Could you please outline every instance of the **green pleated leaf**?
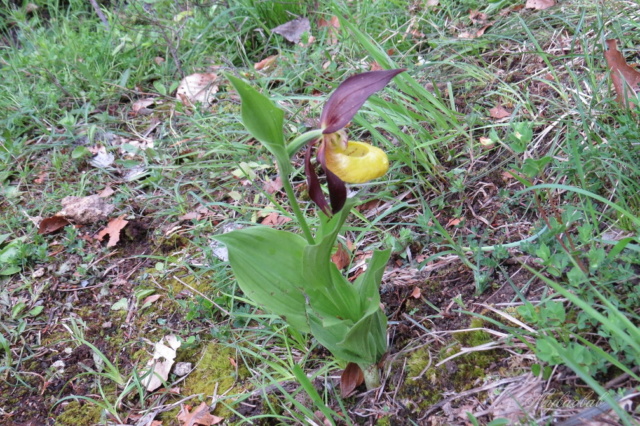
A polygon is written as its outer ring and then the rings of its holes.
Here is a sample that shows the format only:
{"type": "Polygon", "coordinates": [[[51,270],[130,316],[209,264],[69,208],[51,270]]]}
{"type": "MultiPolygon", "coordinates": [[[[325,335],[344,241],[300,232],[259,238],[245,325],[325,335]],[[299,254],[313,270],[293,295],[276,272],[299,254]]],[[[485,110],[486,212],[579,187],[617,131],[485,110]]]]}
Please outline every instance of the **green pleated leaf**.
{"type": "Polygon", "coordinates": [[[316,339],[336,357],[349,362],[355,362],[362,366],[369,366],[378,362],[387,350],[386,338],[387,318],[380,309],[362,318],[355,325],[351,320],[335,321],[335,318],[328,319],[321,313],[308,306],[308,316],[312,334],[316,339]]]}
{"type": "Polygon", "coordinates": [[[283,133],[283,122],[284,112],[279,108],[267,97],[239,78],[230,75],[226,75],[241,97],[242,122],[253,137],[262,143],[276,158],[281,166],[289,163],[289,158],[286,148],[283,133]]]}
{"type": "Polygon", "coordinates": [[[325,313],[334,315],[343,319],[350,319],[355,322],[360,319],[360,311],[359,300],[354,286],[347,281],[337,269],[330,259],[332,249],[341,228],[349,214],[354,201],[349,201],[345,208],[322,226],[323,235],[317,244],[308,246],[304,249],[303,268],[305,279],[305,291],[313,308],[325,313]]]}
{"type": "Polygon", "coordinates": [[[379,289],[383,274],[392,250],[388,249],[383,251],[374,251],[372,258],[368,262],[366,272],[358,277],[354,284],[357,292],[360,298],[360,310],[366,315],[380,309],[380,296],[379,289]]]}
{"type": "Polygon", "coordinates": [[[386,334],[387,326],[387,318],[380,308],[375,311],[365,316],[353,326],[338,345],[344,350],[350,352],[357,352],[365,361],[359,363],[365,367],[379,362],[387,350],[386,334]]]}
{"type": "Polygon", "coordinates": [[[306,317],[305,296],[301,290],[304,280],[302,269],[302,259],[306,241],[298,235],[261,226],[257,226],[213,237],[226,245],[229,253],[229,261],[238,283],[245,295],[268,311],[280,316],[289,324],[300,332],[310,332],[306,317]]]}
{"type": "Polygon", "coordinates": [[[329,319],[315,310],[308,306],[308,316],[310,328],[313,335],[319,343],[331,352],[337,358],[350,362],[354,362],[359,364],[366,363],[369,357],[363,357],[361,353],[351,350],[338,344],[343,341],[348,334],[350,329],[353,325],[353,322],[349,320],[335,321],[334,316],[329,319]]]}

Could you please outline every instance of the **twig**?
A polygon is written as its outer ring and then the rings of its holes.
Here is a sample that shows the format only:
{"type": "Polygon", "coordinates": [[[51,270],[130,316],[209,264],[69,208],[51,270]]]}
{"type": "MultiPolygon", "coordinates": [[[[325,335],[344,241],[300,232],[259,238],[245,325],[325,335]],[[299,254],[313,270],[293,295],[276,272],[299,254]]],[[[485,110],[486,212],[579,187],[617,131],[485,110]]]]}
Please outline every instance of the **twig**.
{"type": "Polygon", "coordinates": [[[108,21],[106,17],[98,5],[96,0],[90,0],[90,2],[96,13],[108,31],[110,31],[110,26],[108,21]]]}

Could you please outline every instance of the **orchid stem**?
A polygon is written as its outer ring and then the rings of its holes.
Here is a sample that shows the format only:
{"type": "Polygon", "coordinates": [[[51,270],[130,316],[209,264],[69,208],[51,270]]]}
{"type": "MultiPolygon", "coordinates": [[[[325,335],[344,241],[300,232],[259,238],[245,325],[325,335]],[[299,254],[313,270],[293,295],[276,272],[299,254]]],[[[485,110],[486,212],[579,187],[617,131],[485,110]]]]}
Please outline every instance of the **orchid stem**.
{"type": "MultiPolygon", "coordinates": [[[[282,172],[282,183],[286,193],[290,205],[297,220],[308,243],[312,245],[315,244],[315,241],[305,217],[301,210],[296,198],[293,188],[290,181],[290,173],[286,172],[282,172]]],[[[278,164],[279,170],[283,171],[287,169],[288,164],[278,164]]]]}
{"type": "Polygon", "coordinates": [[[322,134],[322,129],[315,129],[317,130],[312,130],[304,133],[294,139],[288,144],[286,148],[287,150],[287,154],[291,157],[305,145],[309,141],[313,139],[319,138],[322,134]]]}
{"type": "Polygon", "coordinates": [[[361,368],[364,374],[365,384],[368,391],[376,388],[380,387],[380,374],[379,369],[377,364],[372,365],[365,368],[361,368]]]}

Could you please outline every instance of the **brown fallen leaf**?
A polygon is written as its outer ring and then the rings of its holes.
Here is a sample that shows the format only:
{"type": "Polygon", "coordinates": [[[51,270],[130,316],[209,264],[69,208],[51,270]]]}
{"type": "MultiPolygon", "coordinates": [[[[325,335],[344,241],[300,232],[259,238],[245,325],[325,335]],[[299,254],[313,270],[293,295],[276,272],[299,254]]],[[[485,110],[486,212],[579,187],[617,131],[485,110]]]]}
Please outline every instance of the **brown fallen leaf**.
{"type": "Polygon", "coordinates": [[[42,184],[43,183],[47,180],[48,174],[46,171],[44,171],[40,173],[36,179],[34,179],[34,183],[38,184],[42,184]]]}
{"type": "Polygon", "coordinates": [[[279,214],[275,212],[273,212],[269,214],[262,220],[261,224],[271,226],[279,226],[292,220],[291,219],[291,218],[286,217],[279,214]]]}
{"type": "Polygon", "coordinates": [[[421,292],[420,288],[416,286],[413,290],[410,296],[411,297],[417,299],[419,299],[421,296],[421,292]]]}
{"type": "Polygon", "coordinates": [[[102,198],[107,198],[115,193],[115,192],[108,184],[102,191],[98,193],[98,196],[102,198]]]}
{"type": "Polygon", "coordinates": [[[120,232],[128,223],[128,221],[123,219],[125,215],[121,215],[120,217],[111,219],[110,220],[106,228],[101,231],[94,237],[99,240],[102,241],[107,234],[109,236],[109,240],[106,247],[114,247],[120,239],[120,232]]]}
{"type": "Polygon", "coordinates": [[[493,23],[489,23],[474,32],[465,31],[459,34],[457,38],[466,39],[474,39],[483,36],[487,29],[493,25],[493,23]]]}
{"type": "Polygon", "coordinates": [[[469,15],[469,19],[475,24],[483,24],[487,21],[488,17],[488,15],[484,13],[480,12],[476,10],[470,10],[469,15]]]}
{"type": "Polygon", "coordinates": [[[489,23],[485,25],[476,32],[476,38],[479,37],[481,37],[486,31],[489,28],[493,25],[493,23],[489,23]]]}
{"type": "Polygon", "coordinates": [[[525,6],[525,8],[529,9],[540,10],[548,9],[556,4],[556,0],[527,0],[525,6]]]}
{"type": "Polygon", "coordinates": [[[331,256],[331,260],[336,266],[340,270],[341,270],[348,266],[350,262],[350,257],[349,253],[343,244],[339,244],[336,252],[331,256]]]}
{"type": "Polygon", "coordinates": [[[224,418],[212,415],[209,412],[209,406],[203,401],[199,406],[195,408],[190,412],[189,406],[181,405],[180,413],[178,414],[177,418],[181,423],[182,426],[193,426],[197,425],[206,426],[216,425],[222,422],[224,418]]]}
{"type": "Polygon", "coordinates": [[[178,220],[183,221],[191,220],[195,220],[200,219],[202,215],[198,212],[194,211],[191,211],[179,217],[178,220]]]}
{"type": "Polygon", "coordinates": [[[63,217],[59,216],[52,216],[42,220],[39,225],[38,234],[49,234],[57,231],[70,223],[68,220],[63,217]]]}
{"type": "Polygon", "coordinates": [[[198,102],[207,105],[211,104],[214,100],[214,96],[218,91],[218,85],[214,84],[217,78],[216,73],[194,73],[184,78],[179,85],[176,91],[176,98],[186,105],[191,105],[198,102]]]}
{"type": "Polygon", "coordinates": [[[148,109],[146,108],[152,105],[155,104],[156,100],[155,98],[144,98],[136,101],[132,104],[132,111],[134,115],[139,113],[142,111],[148,109]]]}
{"type": "Polygon", "coordinates": [[[292,43],[296,43],[300,42],[302,34],[306,32],[310,32],[310,22],[308,18],[298,18],[291,21],[285,23],[272,29],[271,32],[282,36],[288,41],[292,43]]]}
{"type": "Polygon", "coordinates": [[[490,117],[496,119],[501,119],[506,118],[511,116],[511,113],[507,110],[501,105],[497,105],[489,110],[490,117]]]}
{"type": "Polygon", "coordinates": [[[333,45],[338,44],[338,33],[340,28],[340,24],[338,16],[333,16],[328,20],[320,18],[318,21],[318,28],[327,27],[328,29],[327,36],[327,40],[328,44],[333,45]]]}
{"type": "Polygon", "coordinates": [[[454,226],[458,225],[461,221],[461,219],[457,218],[452,218],[452,219],[448,221],[448,223],[444,226],[447,227],[454,226]]]}
{"type": "Polygon", "coordinates": [[[350,362],[342,373],[341,378],[340,384],[341,394],[343,398],[347,398],[354,393],[356,388],[364,382],[364,374],[360,367],[356,363],[350,362]]]}
{"type": "Polygon", "coordinates": [[[269,194],[273,194],[279,191],[283,188],[282,179],[281,181],[280,175],[272,180],[266,181],[263,186],[263,189],[269,194]]]}
{"type": "Polygon", "coordinates": [[[523,9],[524,9],[525,5],[524,4],[521,4],[510,7],[508,7],[500,11],[498,15],[503,17],[509,15],[510,13],[519,11],[523,9]]]}
{"type": "Polygon", "coordinates": [[[155,295],[151,295],[147,297],[143,300],[142,305],[143,307],[148,304],[151,304],[158,300],[161,296],[162,295],[156,294],[155,295]]]}
{"type": "Polygon", "coordinates": [[[617,48],[617,39],[606,40],[607,49],[604,53],[605,58],[611,71],[611,76],[616,94],[616,100],[623,106],[634,107],[634,103],[629,100],[635,97],[640,90],[640,72],[628,65],[623,55],[617,48]]]}
{"type": "Polygon", "coordinates": [[[254,64],[254,69],[257,70],[265,70],[275,65],[278,55],[272,55],[254,64]]]}

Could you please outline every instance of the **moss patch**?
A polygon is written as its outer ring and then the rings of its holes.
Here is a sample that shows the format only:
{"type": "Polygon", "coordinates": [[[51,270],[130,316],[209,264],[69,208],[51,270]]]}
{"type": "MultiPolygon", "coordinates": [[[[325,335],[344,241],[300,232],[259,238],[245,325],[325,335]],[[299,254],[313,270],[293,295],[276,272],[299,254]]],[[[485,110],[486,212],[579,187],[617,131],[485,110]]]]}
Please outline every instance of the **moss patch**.
{"type": "Polygon", "coordinates": [[[93,404],[81,403],[78,401],[73,401],[68,404],[63,411],[57,418],[55,424],[61,426],[66,426],[89,425],[100,424],[101,412],[101,408],[93,404]]]}
{"type": "MultiPolygon", "coordinates": [[[[198,394],[213,395],[217,388],[218,395],[224,393],[229,389],[232,388],[239,377],[236,376],[236,370],[229,359],[235,359],[235,353],[232,349],[217,343],[209,343],[203,350],[202,356],[195,369],[185,381],[183,388],[183,392],[188,395],[198,394]]],[[[246,375],[247,371],[242,368],[238,371],[240,376],[246,375]]]]}
{"type": "MultiPolygon", "coordinates": [[[[241,380],[248,376],[249,372],[244,366],[238,367],[237,372],[232,362],[236,357],[233,349],[220,344],[212,342],[205,346],[200,352],[190,351],[190,359],[185,359],[184,353],[179,355],[179,359],[175,361],[183,361],[198,362],[194,371],[186,379],[182,387],[182,394],[187,395],[202,394],[206,399],[217,393],[219,395],[226,393],[233,394],[233,390],[227,393],[228,390],[235,387],[239,387],[241,380]]],[[[222,404],[218,404],[215,414],[222,417],[228,418],[232,415],[231,411],[227,410],[222,404]]]]}
{"type": "MultiPolygon", "coordinates": [[[[431,356],[428,347],[424,347],[412,353],[407,360],[406,369],[406,380],[401,386],[399,394],[402,398],[412,401],[417,401],[416,405],[419,410],[424,410],[440,401],[442,392],[447,391],[461,392],[472,388],[478,385],[478,380],[486,376],[486,369],[503,357],[501,351],[479,351],[457,357],[440,366],[435,366],[440,362],[460,352],[462,347],[474,347],[491,341],[491,336],[486,332],[479,329],[461,333],[455,333],[452,338],[436,357],[431,356]],[[430,356],[432,357],[430,366],[430,356]]],[[[480,328],[484,326],[482,320],[474,318],[471,322],[469,328],[480,328]]]]}

